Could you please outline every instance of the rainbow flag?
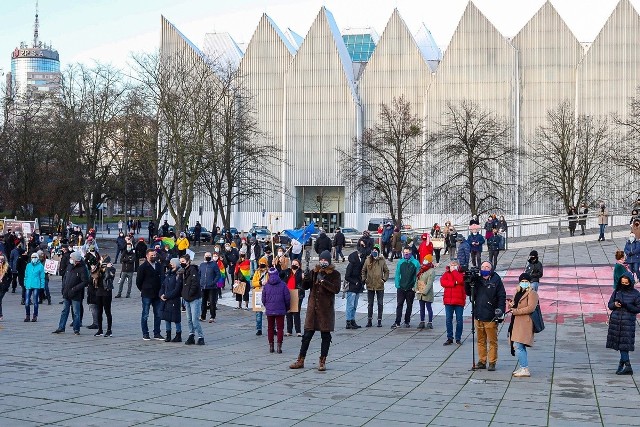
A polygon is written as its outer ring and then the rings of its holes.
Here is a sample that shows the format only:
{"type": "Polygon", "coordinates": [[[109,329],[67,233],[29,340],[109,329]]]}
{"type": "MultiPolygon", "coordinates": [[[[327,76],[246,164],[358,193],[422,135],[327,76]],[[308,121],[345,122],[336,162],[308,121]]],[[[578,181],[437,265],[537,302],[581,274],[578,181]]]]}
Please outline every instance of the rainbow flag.
{"type": "Polygon", "coordinates": [[[249,282],[251,281],[250,270],[250,260],[246,260],[242,262],[237,264],[236,269],[236,273],[240,272],[246,281],[249,282]]]}
{"type": "Polygon", "coordinates": [[[226,270],[223,262],[219,258],[218,262],[218,266],[221,274],[221,278],[223,279],[226,278],[226,270]]]}

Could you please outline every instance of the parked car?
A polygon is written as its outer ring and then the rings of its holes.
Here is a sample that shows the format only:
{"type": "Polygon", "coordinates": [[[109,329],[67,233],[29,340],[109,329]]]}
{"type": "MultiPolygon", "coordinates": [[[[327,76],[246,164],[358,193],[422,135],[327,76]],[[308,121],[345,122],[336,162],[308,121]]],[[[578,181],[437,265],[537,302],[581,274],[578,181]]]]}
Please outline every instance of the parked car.
{"type": "Polygon", "coordinates": [[[392,219],[388,218],[371,218],[369,221],[368,227],[367,229],[371,232],[377,232],[380,226],[389,223],[393,223],[392,219]]]}
{"type": "MultiPolygon", "coordinates": [[[[207,242],[211,240],[212,235],[210,231],[209,231],[204,227],[202,227],[201,230],[200,241],[205,241],[207,242]]],[[[195,227],[189,227],[189,228],[186,233],[187,234],[187,238],[191,241],[195,240],[195,227]]]]}
{"type": "Polygon", "coordinates": [[[266,228],[261,228],[255,227],[250,230],[249,234],[253,234],[254,233],[256,234],[256,238],[258,242],[265,243],[270,242],[271,238],[271,232],[266,228]]]}

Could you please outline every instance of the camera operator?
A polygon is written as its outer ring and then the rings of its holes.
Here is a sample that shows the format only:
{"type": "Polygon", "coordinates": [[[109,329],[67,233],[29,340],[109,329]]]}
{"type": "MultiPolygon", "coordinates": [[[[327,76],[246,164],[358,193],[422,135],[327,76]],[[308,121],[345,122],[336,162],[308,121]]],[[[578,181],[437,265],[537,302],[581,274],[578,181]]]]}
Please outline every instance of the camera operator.
{"type": "Polygon", "coordinates": [[[487,368],[487,339],[488,341],[488,371],[495,371],[495,366],[497,362],[498,349],[497,330],[498,319],[501,319],[505,311],[506,297],[506,292],[500,276],[496,273],[492,271],[493,267],[490,262],[486,261],[481,264],[479,276],[475,276],[471,281],[465,283],[465,288],[467,295],[471,295],[472,291],[475,304],[473,311],[477,331],[478,357],[479,361],[475,368],[479,369],[483,369],[487,368]]]}

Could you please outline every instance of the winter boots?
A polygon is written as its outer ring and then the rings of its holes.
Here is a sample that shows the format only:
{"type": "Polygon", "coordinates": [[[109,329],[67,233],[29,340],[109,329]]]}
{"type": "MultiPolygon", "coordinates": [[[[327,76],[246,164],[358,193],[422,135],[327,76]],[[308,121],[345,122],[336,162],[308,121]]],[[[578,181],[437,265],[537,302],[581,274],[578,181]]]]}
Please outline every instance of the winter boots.
{"type": "Polygon", "coordinates": [[[625,362],[624,361],[624,365],[622,368],[619,372],[616,372],[616,374],[621,375],[633,375],[633,371],[629,361],[625,362]]]}
{"type": "Polygon", "coordinates": [[[279,354],[283,353],[282,352],[282,342],[278,342],[277,345],[276,353],[277,352],[279,354]]]}
{"type": "Polygon", "coordinates": [[[274,348],[274,344],[275,343],[271,342],[269,344],[269,351],[270,353],[274,353],[275,352],[274,348]]]}
{"type": "Polygon", "coordinates": [[[372,318],[368,318],[368,320],[366,326],[367,327],[372,327],[372,318]]]}
{"type": "MultiPolygon", "coordinates": [[[[346,323],[346,329],[358,329],[362,327],[360,326],[355,323],[355,320],[347,320],[346,323]]],[[[366,327],[370,327],[371,320],[369,320],[369,322],[366,327]]]]}
{"type": "Polygon", "coordinates": [[[175,337],[170,341],[176,343],[182,342],[181,333],[182,332],[176,332],[176,333],[175,337]]]}
{"type": "Polygon", "coordinates": [[[325,371],[326,371],[326,356],[321,356],[319,359],[318,371],[322,372],[325,371]]]}
{"type": "Polygon", "coordinates": [[[290,365],[290,369],[299,369],[304,368],[304,363],[305,357],[299,356],[298,357],[297,361],[290,365]]]}
{"type": "Polygon", "coordinates": [[[166,343],[171,342],[171,331],[167,330],[166,332],[165,341],[166,343]]]}

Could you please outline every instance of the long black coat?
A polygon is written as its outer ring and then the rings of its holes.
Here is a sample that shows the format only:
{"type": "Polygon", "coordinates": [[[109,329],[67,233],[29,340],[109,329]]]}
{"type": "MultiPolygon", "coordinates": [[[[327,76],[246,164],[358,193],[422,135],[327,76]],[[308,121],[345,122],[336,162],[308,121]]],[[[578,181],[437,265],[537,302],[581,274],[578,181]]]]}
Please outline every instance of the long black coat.
{"type": "Polygon", "coordinates": [[[634,351],[636,315],[640,312],[640,292],[631,285],[627,286],[618,285],[617,290],[612,293],[608,305],[611,312],[607,337],[606,347],[616,350],[629,351],[634,351]],[[616,300],[623,302],[623,307],[619,308],[614,305],[616,300]]]}
{"type": "Polygon", "coordinates": [[[339,272],[335,270],[335,266],[331,265],[323,269],[318,266],[303,278],[302,286],[306,289],[311,289],[309,297],[304,326],[304,330],[311,330],[325,332],[330,332],[334,330],[335,322],[335,295],[340,292],[341,276],[339,272]]]}
{"type": "Polygon", "coordinates": [[[364,289],[364,284],[362,281],[362,269],[364,264],[364,260],[360,256],[360,255],[357,251],[351,253],[348,257],[349,264],[348,264],[345,275],[345,279],[348,284],[348,292],[362,293],[364,289]]]}
{"type": "Polygon", "coordinates": [[[181,283],[177,281],[176,271],[171,271],[166,274],[160,289],[159,296],[165,295],[167,301],[161,301],[160,308],[160,319],[167,321],[177,323],[181,322],[181,305],[180,300],[182,288],[181,283]]]}

